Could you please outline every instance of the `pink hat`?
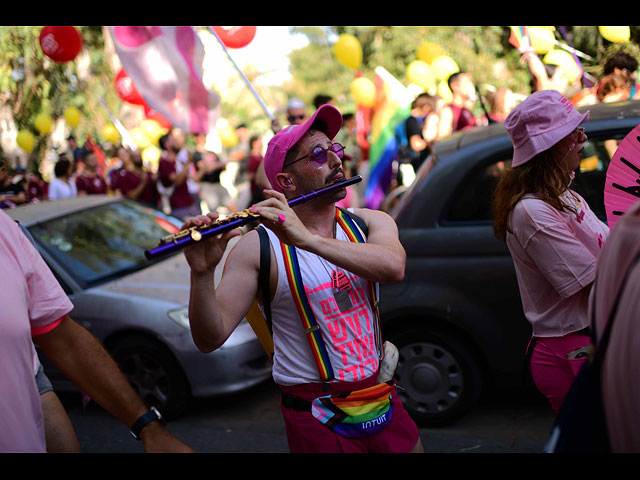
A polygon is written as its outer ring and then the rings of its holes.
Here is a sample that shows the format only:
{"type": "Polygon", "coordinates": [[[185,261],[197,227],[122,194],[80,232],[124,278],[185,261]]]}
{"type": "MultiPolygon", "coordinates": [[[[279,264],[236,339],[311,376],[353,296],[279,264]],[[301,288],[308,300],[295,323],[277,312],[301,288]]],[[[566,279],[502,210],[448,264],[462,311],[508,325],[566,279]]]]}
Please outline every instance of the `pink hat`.
{"type": "Polygon", "coordinates": [[[276,181],[276,175],[281,172],[284,164],[285,158],[288,152],[303,136],[311,127],[316,120],[322,120],[324,124],[321,129],[332,140],[340,130],[342,123],[342,115],[336,108],[326,103],[319,108],[303,125],[293,125],[285,127],[279,132],[269,141],[264,160],[265,171],[273,189],[280,192],[282,191],[276,181]]]}
{"type": "Polygon", "coordinates": [[[582,123],[589,118],[589,111],[581,115],[574,107],[562,94],[554,90],[536,91],[528,97],[513,110],[506,118],[504,125],[512,141],[514,148],[512,167],[516,167],[525,163],[539,153],[546,151],[572,132],[582,123]]]}

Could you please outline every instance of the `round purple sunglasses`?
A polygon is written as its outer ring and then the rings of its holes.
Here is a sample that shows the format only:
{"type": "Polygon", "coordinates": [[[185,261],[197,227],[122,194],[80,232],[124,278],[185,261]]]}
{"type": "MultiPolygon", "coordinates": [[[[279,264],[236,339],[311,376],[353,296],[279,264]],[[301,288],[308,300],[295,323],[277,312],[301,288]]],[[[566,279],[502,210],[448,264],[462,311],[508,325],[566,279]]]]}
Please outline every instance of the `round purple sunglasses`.
{"type": "Polygon", "coordinates": [[[285,166],[289,166],[299,161],[308,157],[312,157],[315,162],[319,164],[324,164],[327,160],[328,151],[335,153],[341,160],[344,156],[344,151],[345,147],[338,143],[333,143],[327,148],[317,146],[313,149],[311,153],[297,159],[285,166]]]}

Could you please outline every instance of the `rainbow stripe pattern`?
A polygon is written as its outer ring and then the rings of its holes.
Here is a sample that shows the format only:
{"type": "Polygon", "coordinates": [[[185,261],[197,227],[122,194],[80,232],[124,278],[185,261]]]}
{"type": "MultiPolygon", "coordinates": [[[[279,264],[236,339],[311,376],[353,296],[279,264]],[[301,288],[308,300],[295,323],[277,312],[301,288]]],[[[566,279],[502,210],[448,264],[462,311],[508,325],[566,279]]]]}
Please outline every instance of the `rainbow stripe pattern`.
{"type": "Polygon", "coordinates": [[[366,207],[373,209],[379,208],[390,185],[392,173],[392,166],[400,146],[396,137],[396,128],[409,117],[411,104],[413,97],[407,88],[384,68],[380,66],[375,69],[374,83],[376,88],[376,101],[371,122],[369,162],[370,169],[368,182],[365,193],[366,207]]]}
{"type": "Polygon", "coordinates": [[[392,391],[395,387],[395,381],[391,381],[375,385],[371,387],[348,393],[319,397],[312,402],[312,416],[336,433],[348,438],[360,437],[376,433],[384,429],[391,422],[393,412],[391,400],[392,391]]]}
{"type": "Polygon", "coordinates": [[[321,378],[324,382],[333,380],[334,376],[329,357],[322,339],[322,335],[304,288],[299,267],[298,260],[295,247],[280,242],[283,255],[285,268],[290,287],[291,292],[299,314],[317,366],[321,378]]]}

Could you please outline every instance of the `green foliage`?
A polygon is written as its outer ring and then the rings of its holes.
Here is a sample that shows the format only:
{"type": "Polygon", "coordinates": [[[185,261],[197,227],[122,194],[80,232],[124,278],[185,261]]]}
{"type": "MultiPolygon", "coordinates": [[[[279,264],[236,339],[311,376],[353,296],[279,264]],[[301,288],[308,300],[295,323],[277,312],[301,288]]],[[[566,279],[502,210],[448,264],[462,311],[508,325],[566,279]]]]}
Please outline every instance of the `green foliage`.
{"type": "MultiPolygon", "coordinates": [[[[418,47],[424,41],[434,42],[441,46],[447,54],[454,59],[461,69],[471,73],[478,86],[508,87],[519,93],[528,94],[530,77],[525,65],[520,62],[520,54],[509,42],[510,30],[508,26],[330,26],[326,27],[295,27],[295,31],[305,34],[310,41],[308,46],[292,53],[290,57],[294,79],[293,85],[286,90],[289,95],[298,97],[310,104],[315,94],[324,93],[331,95],[341,107],[353,107],[353,101],[350,97],[349,88],[355,72],[340,63],[333,54],[332,47],[340,34],[348,33],[356,36],[362,45],[363,60],[360,72],[368,78],[373,78],[373,70],[381,65],[402,82],[407,84],[406,70],[411,61],[416,60],[418,47]]],[[[612,51],[623,49],[640,58],[638,54],[638,44],[640,40],[640,27],[631,26],[631,42],[626,44],[613,44],[603,39],[596,26],[555,27],[556,39],[566,45],[570,45],[592,58],[581,58],[581,62],[586,71],[596,77],[600,74],[601,64],[612,51]]]]}
{"type": "Polygon", "coordinates": [[[0,28],[0,101],[2,105],[9,108],[17,128],[31,130],[36,136],[37,141],[33,151],[32,159],[37,163],[48,144],[49,138],[38,133],[34,126],[34,118],[41,113],[45,113],[55,120],[62,117],[65,109],[71,106],[78,108],[82,112],[83,120],[76,133],[78,137],[96,136],[96,125],[100,124],[103,114],[97,99],[112,95],[113,88],[107,85],[106,78],[114,77],[105,63],[104,43],[101,26],[81,26],[77,27],[83,39],[83,51],[80,55],[87,55],[87,60],[80,69],[76,61],[57,63],[45,56],[39,44],[39,36],[42,26],[5,26],[0,28]]]}

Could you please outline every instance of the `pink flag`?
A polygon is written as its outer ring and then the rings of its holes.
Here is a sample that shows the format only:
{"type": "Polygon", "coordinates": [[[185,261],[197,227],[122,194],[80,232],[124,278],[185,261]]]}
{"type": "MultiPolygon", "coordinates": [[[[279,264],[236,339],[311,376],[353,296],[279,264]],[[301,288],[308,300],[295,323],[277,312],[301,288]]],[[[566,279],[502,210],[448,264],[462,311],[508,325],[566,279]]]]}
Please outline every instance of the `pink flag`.
{"type": "Polygon", "coordinates": [[[186,132],[207,134],[213,129],[220,114],[220,97],[214,92],[204,87],[202,66],[204,55],[204,47],[192,26],[109,26],[110,32],[117,52],[123,67],[150,108],[165,116],[174,126],[186,132]]]}

